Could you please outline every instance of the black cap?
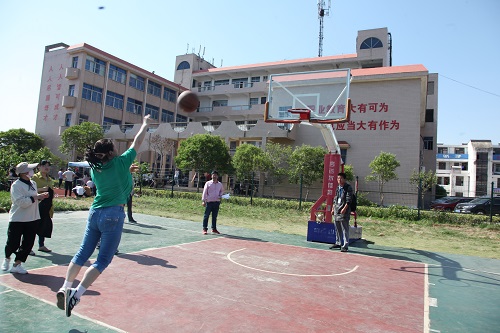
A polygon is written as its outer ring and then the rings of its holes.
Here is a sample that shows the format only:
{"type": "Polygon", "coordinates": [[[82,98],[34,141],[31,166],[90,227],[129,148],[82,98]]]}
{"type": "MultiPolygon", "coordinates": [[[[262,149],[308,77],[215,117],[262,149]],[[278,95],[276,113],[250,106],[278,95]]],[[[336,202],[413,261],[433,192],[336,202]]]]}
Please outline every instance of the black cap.
{"type": "Polygon", "coordinates": [[[212,175],[215,174],[219,175],[217,171],[215,170],[214,169],[211,173],[212,175]]]}

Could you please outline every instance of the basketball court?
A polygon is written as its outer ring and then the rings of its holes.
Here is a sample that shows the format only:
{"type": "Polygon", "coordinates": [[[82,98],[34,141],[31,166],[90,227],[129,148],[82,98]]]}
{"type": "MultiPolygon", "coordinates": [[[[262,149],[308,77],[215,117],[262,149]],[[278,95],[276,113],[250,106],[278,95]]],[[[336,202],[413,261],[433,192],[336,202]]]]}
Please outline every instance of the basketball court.
{"type": "MultiPolygon", "coordinates": [[[[7,332],[315,332],[470,332],[472,326],[486,331],[498,322],[496,311],[499,305],[500,265],[498,260],[476,259],[469,268],[458,266],[456,261],[441,255],[408,250],[383,248],[361,241],[353,244],[348,253],[329,250],[327,244],[307,242],[303,237],[220,226],[221,236],[202,235],[199,223],[136,214],[140,224],[126,224],[119,253],[105,272],[85,294],[69,319],[55,304],[55,294],[64,280],[67,264],[79,245],[84,228],[87,212],[56,213],[54,235],[45,243],[55,251],[30,256],[26,264],[29,274],[24,276],[2,272],[0,276],[0,304],[2,312],[0,331],[7,332]],[[464,329],[446,330],[448,325],[461,322],[464,329]],[[477,313],[474,319],[460,315],[462,311],[477,313]],[[477,266],[489,262],[488,269],[477,270],[477,266]],[[450,299],[457,304],[445,305],[450,299]]],[[[0,242],[5,242],[8,214],[1,214],[0,242]]]]}

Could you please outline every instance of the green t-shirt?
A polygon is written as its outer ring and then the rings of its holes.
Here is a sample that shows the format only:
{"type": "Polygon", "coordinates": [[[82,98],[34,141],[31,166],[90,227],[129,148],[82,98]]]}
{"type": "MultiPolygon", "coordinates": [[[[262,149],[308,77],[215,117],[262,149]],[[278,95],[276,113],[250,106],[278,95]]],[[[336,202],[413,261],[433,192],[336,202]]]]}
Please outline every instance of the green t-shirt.
{"type": "Polygon", "coordinates": [[[137,154],[135,150],[130,148],[120,156],[115,157],[109,162],[103,165],[101,169],[91,169],[91,176],[97,190],[96,196],[92,204],[91,208],[99,208],[108,207],[126,204],[133,187],[133,182],[129,167],[133,162],[137,154]]]}

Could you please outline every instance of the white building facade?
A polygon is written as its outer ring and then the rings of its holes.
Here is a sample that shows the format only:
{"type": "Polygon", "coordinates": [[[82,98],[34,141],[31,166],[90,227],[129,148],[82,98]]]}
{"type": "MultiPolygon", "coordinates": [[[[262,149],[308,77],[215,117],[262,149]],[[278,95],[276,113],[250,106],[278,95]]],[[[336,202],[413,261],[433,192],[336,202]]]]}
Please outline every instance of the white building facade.
{"type": "Polygon", "coordinates": [[[500,145],[493,145],[491,140],[471,140],[467,144],[453,145],[438,144],[438,153],[436,159],[436,174],[438,178],[438,184],[444,188],[449,196],[477,197],[484,196],[491,196],[492,188],[495,195],[500,194],[500,145]]]}
{"type": "MultiPolygon", "coordinates": [[[[244,142],[265,148],[266,142],[274,142],[295,146],[305,144],[313,146],[326,146],[321,133],[312,126],[295,125],[291,128],[264,122],[264,106],[268,96],[267,80],[270,74],[310,71],[341,68],[351,68],[352,77],[350,95],[352,101],[351,118],[349,122],[334,127],[344,161],[353,166],[355,174],[359,177],[359,189],[378,203],[377,184],[363,180],[371,171],[368,164],[382,151],[395,154],[401,165],[396,171],[399,179],[390,182],[384,203],[417,206],[417,192],[409,189],[409,180],[412,172],[420,170],[435,170],[438,108],[438,76],[428,72],[424,65],[391,66],[391,39],[387,28],[359,31],[356,41],[356,53],[337,56],[329,56],[217,68],[196,54],[181,55],[176,58],[173,82],[157,76],[87,44],[60,47],[45,54],[36,131],[55,153],[60,143],[60,135],[65,128],[88,120],[108,126],[106,136],[121,142],[119,149],[124,150],[137,131],[142,115],[150,113],[159,123],[153,134],[179,142],[195,134],[206,133],[222,136],[232,152],[244,142]],[[185,114],[176,110],[175,97],[186,88],[196,92],[200,99],[200,107],[196,112],[185,114]],[[50,78],[59,80],[61,85],[47,87],[50,78]],[[138,89],[138,77],[142,79],[142,90],[138,89]],[[60,93],[49,92],[55,87],[60,93]]],[[[155,160],[154,152],[140,156],[148,161],[155,160]]],[[[174,151],[168,161],[164,161],[165,168],[172,167],[174,151]]],[[[150,150],[146,139],[141,151],[150,150]]],[[[321,190],[319,185],[316,193],[312,192],[311,197],[319,195],[321,190]]],[[[282,194],[286,195],[290,191],[285,189],[282,194]]]]}

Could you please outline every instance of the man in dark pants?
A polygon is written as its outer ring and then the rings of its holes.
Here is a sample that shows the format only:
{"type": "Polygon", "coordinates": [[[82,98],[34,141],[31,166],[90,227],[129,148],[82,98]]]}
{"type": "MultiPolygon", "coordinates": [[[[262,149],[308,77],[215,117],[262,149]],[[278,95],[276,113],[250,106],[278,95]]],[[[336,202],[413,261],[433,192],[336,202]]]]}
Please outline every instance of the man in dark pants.
{"type": "Polygon", "coordinates": [[[137,223],[137,221],[133,218],[132,213],[132,205],[133,191],[129,196],[127,203],[127,211],[128,221],[131,223],[137,223]]]}
{"type": "Polygon", "coordinates": [[[336,243],[329,248],[331,249],[340,248],[342,252],[347,252],[349,243],[349,230],[350,228],[349,223],[351,210],[350,206],[353,198],[353,189],[346,181],[346,173],[340,172],[337,177],[338,185],[334,201],[332,216],[334,216],[336,237],[336,243]]]}
{"type": "Polygon", "coordinates": [[[223,187],[222,183],[218,181],[218,172],[214,170],[211,174],[212,180],[207,181],[204,186],[204,189],[202,195],[202,204],[205,209],[203,220],[203,234],[206,235],[208,230],[208,220],[211,213],[212,215],[212,226],[211,224],[213,234],[221,234],[217,229],[216,224],[218,213],[220,205],[220,201],[223,194],[223,187]]]}

